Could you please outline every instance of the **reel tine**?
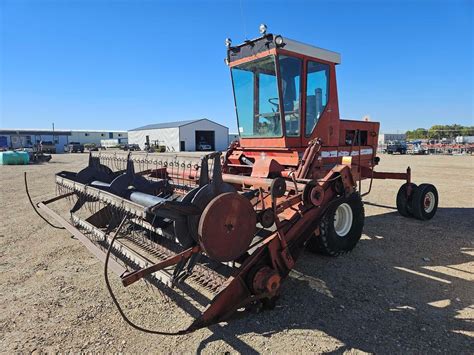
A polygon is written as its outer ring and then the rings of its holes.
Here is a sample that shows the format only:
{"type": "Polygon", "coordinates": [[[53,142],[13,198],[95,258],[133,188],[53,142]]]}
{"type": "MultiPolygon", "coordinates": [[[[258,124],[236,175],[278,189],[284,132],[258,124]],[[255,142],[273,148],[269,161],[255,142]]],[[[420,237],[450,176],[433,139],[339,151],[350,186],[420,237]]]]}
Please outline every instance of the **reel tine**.
{"type": "Polygon", "coordinates": [[[121,157],[116,152],[115,155],[115,159],[114,161],[116,165],[116,170],[123,170],[123,166],[121,157]]]}

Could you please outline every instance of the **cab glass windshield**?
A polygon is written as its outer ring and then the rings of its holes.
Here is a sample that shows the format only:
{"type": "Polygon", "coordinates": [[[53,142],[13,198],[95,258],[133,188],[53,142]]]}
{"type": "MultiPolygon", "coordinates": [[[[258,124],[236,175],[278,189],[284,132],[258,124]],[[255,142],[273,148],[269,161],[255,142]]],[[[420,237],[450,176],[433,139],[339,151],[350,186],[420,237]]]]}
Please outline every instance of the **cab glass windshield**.
{"type": "Polygon", "coordinates": [[[274,55],[236,66],[231,69],[240,137],[246,138],[259,137],[282,137],[282,125],[279,105],[278,84],[276,73],[275,59],[274,55]]]}

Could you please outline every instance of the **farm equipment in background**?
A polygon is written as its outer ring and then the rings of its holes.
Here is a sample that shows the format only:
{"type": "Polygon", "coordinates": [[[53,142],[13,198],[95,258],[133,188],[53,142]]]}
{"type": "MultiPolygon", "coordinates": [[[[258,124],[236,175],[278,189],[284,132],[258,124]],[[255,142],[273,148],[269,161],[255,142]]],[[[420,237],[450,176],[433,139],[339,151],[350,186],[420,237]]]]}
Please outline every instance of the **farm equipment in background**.
{"type": "Polygon", "coordinates": [[[83,153],[85,149],[85,148],[84,144],[77,142],[70,142],[66,147],[66,151],[69,153],[83,153]]]}
{"type": "Polygon", "coordinates": [[[138,144],[128,144],[128,143],[120,146],[120,149],[126,151],[139,151],[141,150],[138,144]]]}
{"type": "Polygon", "coordinates": [[[388,154],[392,154],[397,153],[403,155],[407,153],[407,146],[406,142],[402,141],[389,141],[387,144],[387,145],[384,152],[388,154]]]}
{"type": "Polygon", "coordinates": [[[408,147],[407,152],[408,154],[415,155],[423,155],[428,154],[428,151],[423,144],[424,143],[420,140],[415,140],[417,141],[409,141],[407,147],[408,147]]]}
{"type": "Polygon", "coordinates": [[[52,141],[41,141],[41,142],[35,145],[37,151],[40,151],[44,153],[55,154],[56,154],[56,144],[52,141]]]}
{"type": "Polygon", "coordinates": [[[76,237],[105,264],[106,283],[115,304],[126,321],[138,329],[160,334],[183,334],[226,320],[241,308],[273,308],[280,293],[280,286],[305,248],[334,257],[351,251],[361,238],[364,222],[363,196],[369,193],[374,179],[396,179],[405,180],[397,195],[397,208],[403,216],[426,220],[434,217],[439,197],[434,186],[427,184],[416,185],[411,182],[410,168],[400,173],[374,171],[379,159],[376,154],[379,123],[339,119],[335,67],[341,62],[339,54],[267,33],[265,26],[261,26],[261,36],[234,47],[228,38],[226,62],[231,70],[240,137],[240,142],[233,142],[225,153],[213,152],[196,159],[184,154],[146,154],[142,153],[116,154],[90,153],[88,166],[78,173],[64,171],[55,175],[59,196],[38,204],[39,208],[51,216],[76,237]],[[125,287],[143,279],[155,283],[163,290],[179,289],[188,295],[189,288],[207,297],[208,305],[187,328],[177,332],[161,330],[151,331],[136,325],[127,318],[112,292],[108,278],[108,269],[119,275],[125,287]],[[71,200],[70,221],[50,207],[54,202],[71,200]],[[361,191],[364,178],[370,181],[367,192],[361,191]]]}
{"type": "Polygon", "coordinates": [[[144,150],[149,153],[154,153],[156,152],[163,153],[165,152],[170,149],[165,145],[162,144],[161,145],[159,140],[153,140],[151,144],[149,138],[147,135],[145,144],[145,148],[144,150]]]}
{"type": "Polygon", "coordinates": [[[8,147],[6,136],[2,143],[4,153],[2,153],[1,161],[1,165],[11,165],[38,164],[49,162],[52,158],[51,154],[45,154],[48,153],[56,153],[56,147],[52,141],[38,141],[33,145],[30,139],[22,138],[18,131],[17,134],[11,136],[12,144],[8,147]]]}
{"type": "Polygon", "coordinates": [[[88,143],[84,144],[84,149],[90,152],[93,151],[99,151],[99,149],[103,148],[99,146],[95,143],[88,143]]]}

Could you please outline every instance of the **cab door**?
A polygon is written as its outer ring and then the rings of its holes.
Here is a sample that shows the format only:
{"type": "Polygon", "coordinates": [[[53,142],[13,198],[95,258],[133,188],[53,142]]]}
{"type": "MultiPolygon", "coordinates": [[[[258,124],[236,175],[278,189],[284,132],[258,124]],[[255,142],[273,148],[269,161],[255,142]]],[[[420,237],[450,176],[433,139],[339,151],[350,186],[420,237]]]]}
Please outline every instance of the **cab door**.
{"type": "Polygon", "coordinates": [[[303,68],[304,60],[298,56],[292,55],[280,54],[278,57],[278,68],[280,92],[280,108],[281,106],[284,119],[284,127],[286,147],[301,147],[302,131],[302,121],[303,103],[302,99],[303,75],[303,68]]]}
{"type": "Polygon", "coordinates": [[[339,120],[339,116],[337,92],[334,63],[330,63],[314,59],[306,59],[304,65],[304,86],[303,90],[304,110],[304,120],[303,118],[304,134],[302,140],[302,145],[306,147],[310,140],[317,138],[321,138],[325,146],[338,146],[339,120]]]}

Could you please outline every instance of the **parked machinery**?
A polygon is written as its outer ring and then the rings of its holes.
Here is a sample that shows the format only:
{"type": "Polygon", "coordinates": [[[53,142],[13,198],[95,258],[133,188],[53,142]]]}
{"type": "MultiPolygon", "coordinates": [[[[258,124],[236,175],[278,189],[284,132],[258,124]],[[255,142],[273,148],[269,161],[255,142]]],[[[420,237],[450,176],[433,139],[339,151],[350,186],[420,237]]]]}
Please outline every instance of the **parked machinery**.
{"type": "Polygon", "coordinates": [[[361,236],[364,222],[364,209],[361,197],[369,192],[373,179],[398,179],[405,180],[397,195],[397,208],[403,216],[426,220],[434,217],[439,197],[434,186],[427,184],[416,185],[411,182],[410,169],[402,173],[376,172],[375,168],[380,159],[376,155],[379,123],[341,120],[339,116],[335,67],[341,62],[339,54],[271,34],[262,25],[260,37],[234,47],[228,38],[226,62],[231,69],[240,138],[223,153],[211,153],[198,158],[180,155],[132,153],[127,155],[91,153],[88,166],[77,173],[64,171],[55,175],[59,196],[39,204],[39,208],[47,213],[74,235],[105,264],[107,285],[115,303],[128,323],[144,331],[127,319],[112,293],[107,276],[107,269],[120,275],[123,285],[128,286],[144,278],[167,290],[171,288],[206,290],[211,293],[209,305],[187,328],[179,332],[153,331],[162,334],[183,334],[227,319],[240,308],[272,308],[280,292],[280,287],[304,248],[334,256],[353,250],[361,236]],[[64,199],[71,199],[70,222],[51,208],[51,204],[64,199]],[[370,179],[368,191],[361,193],[362,179],[370,179]]]}
{"type": "Polygon", "coordinates": [[[407,153],[407,145],[405,141],[389,141],[384,151],[386,152],[384,153],[392,154],[397,153],[403,155],[407,153]]]}

